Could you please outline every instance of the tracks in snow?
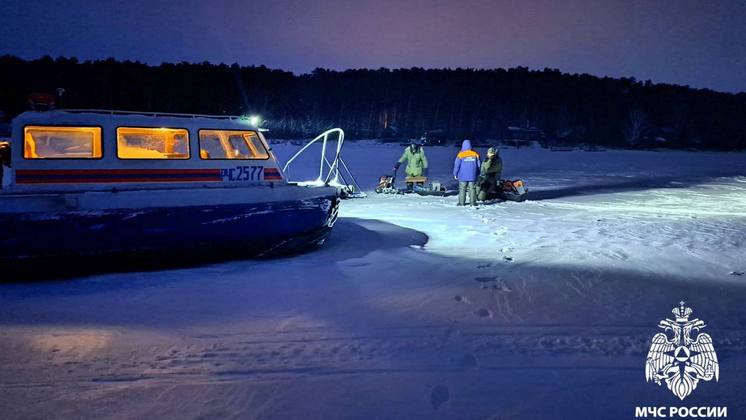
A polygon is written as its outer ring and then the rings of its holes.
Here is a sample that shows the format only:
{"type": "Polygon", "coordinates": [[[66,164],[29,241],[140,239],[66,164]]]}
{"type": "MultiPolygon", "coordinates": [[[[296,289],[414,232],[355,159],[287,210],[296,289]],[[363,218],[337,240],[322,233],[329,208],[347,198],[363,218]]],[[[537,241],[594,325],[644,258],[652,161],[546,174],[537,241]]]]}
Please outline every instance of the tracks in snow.
{"type": "MultiPolygon", "coordinates": [[[[195,335],[168,346],[127,353],[100,355],[91,360],[77,360],[73,354],[58,355],[43,363],[42,369],[55,375],[55,382],[18,380],[6,376],[0,387],[7,389],[107,385],[114,386],[159,383],[197,383],[231,381],[270,381],[341,375],[373,375],[411,372],[456,372],[476,369],[489,371],[531,369],[557,370],[587,368],[600,369],[632,369],[642,362],[648,349],[651,330],[650,326],[521,325],[513,326],[460,325],[448,329],[441,326],[411,328],[403,327],[368,329],[361,333],[332,333],[314,329],[246,334],[195,335]],[[577,364],[578,357],[586,361],[581,366],[577,364]],[[619,363],[620,357],[633,363],[619,363]]],[[[735,329],[717,337],[718,352],[741,351],[746,343],[746,333],[735,329]]]]}

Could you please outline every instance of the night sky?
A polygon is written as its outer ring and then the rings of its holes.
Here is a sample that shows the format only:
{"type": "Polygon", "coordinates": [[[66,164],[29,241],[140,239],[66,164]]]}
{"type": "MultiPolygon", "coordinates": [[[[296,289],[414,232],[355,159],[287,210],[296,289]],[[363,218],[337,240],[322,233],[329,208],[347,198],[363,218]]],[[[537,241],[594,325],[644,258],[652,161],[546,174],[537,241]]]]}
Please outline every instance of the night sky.
{"type": "Polygon", "coordinates": [[[186,60],[265,65],[304,74],[317,67],[336,69],[391,67],[468,67],[487,68],[525,66],[534,69],[557,68],[565,72],[615,76],[632,76],[639,79],[681,84],[731,92],[746,91],[746,1],[633,1],[518,0],[514,1],[335,1],[231,0],[139,1],[74,0],[66,1],[0,0],[0,54],[11,54],[26,58],[63,55],[86,59],[110,57],[139,60],[153,64],[186,60]]]}

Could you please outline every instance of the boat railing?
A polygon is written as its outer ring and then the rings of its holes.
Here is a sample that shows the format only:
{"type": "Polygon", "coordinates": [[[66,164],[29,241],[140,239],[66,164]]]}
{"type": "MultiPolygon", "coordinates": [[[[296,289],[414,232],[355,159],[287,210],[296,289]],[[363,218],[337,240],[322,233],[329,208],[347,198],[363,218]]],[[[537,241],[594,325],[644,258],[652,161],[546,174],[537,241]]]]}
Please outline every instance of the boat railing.
{"type": "Polygon", "coordinates": [[[342,149],[344,142],[344,131],[339,128],[333,128],[322,133],[305,145],[286,162],[283,168],[283,172],[290,183],[294,182],[300,185],[317,186],[333,186],[341,189],[343,197],[350,198],[363,198],[367,196],[362,190],[354,176],[345,162],[342,158],[342,149]],[[321,141],[321,149],[318,176],[316,180],[306,181],[292,181],[289,174],[292,163],[315,143],[321,141]],[[333,157],[330,161],[327,157],[327,145],[330,140],[336,142],[336,149],[333,157]]]}
{"type": "Polygon", "coordinates": [[[95,109],[69,109],[64,108],[48,112],[62,112],[80,114],[85,113],[107,115],[140,115],[154,117],[168,117],[191,118],[205,118],[221,120],[244,120],[248,121],[249,117],[244,116],[228,115],[191,114],[185,113],[173,113],[159,112],[139,111],[117,110],[95,109]]]}

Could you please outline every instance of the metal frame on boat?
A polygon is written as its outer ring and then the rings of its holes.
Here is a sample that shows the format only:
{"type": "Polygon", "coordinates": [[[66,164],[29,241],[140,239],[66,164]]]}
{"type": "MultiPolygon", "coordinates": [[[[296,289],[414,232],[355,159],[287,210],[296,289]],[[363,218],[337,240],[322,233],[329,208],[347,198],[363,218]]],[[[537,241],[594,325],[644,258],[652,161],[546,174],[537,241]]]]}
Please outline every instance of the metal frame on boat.
{"type": "Polygon", "coordinates": [[[342,150],[344,143],[344,131],[339,128],[333,128],[322,133],[306,144],[291,157],[285,164],[282,171],[289,176],[291,166],[298,158],[308,151],[311,146],[318,142],[321,143],[318,177],[314,180],[298,182],[301,185],[313,186],[330,185],[339,188],[341,193],[342,198],[363,198],[367,197],[342,157],[342,150]],[[327,156],[328,142],[336,143],[333,157],[330,160],[327,156]]]}

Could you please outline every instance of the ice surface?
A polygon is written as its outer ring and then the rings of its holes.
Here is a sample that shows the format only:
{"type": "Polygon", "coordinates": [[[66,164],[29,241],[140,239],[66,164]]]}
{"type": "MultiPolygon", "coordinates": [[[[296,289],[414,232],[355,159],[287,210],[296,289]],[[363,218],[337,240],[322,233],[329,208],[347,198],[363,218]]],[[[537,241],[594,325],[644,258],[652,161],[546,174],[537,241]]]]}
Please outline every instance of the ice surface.
{"type": "MultiPolygon", "coordinates": [[[[223,418],[634,418],[634,406],[728,406],[731,418],[744,417],[746,290],[746,269],[746,157],[743,153],[638,152],[551,152],[538,149],[503,150],[504,177],[525,179],[531,194],[525,203],[498,203],[473,209],[456,207],[456,198],[380,195],[344,202],[334,233],[322,250],[290,258],[223,263],[191,269],[93,276],[69,281],[0,285],[0,417],[223,418]],[[644,361],[657,325],[682,298],[706,324],[721,363],[720,382],[702,382],[682,404],[669,390],[644,381],[644,361]]],[[[382,174],[388,173],[402,150],[396,145],[346,144],[345,159],[364,188],[371,188],[382,174]]],[[[427,148],[432,180],[448,181],[457,148],[427,148]]],[[[283,161],[299,147],[276,143],[273,147],[283,161]]]]}

